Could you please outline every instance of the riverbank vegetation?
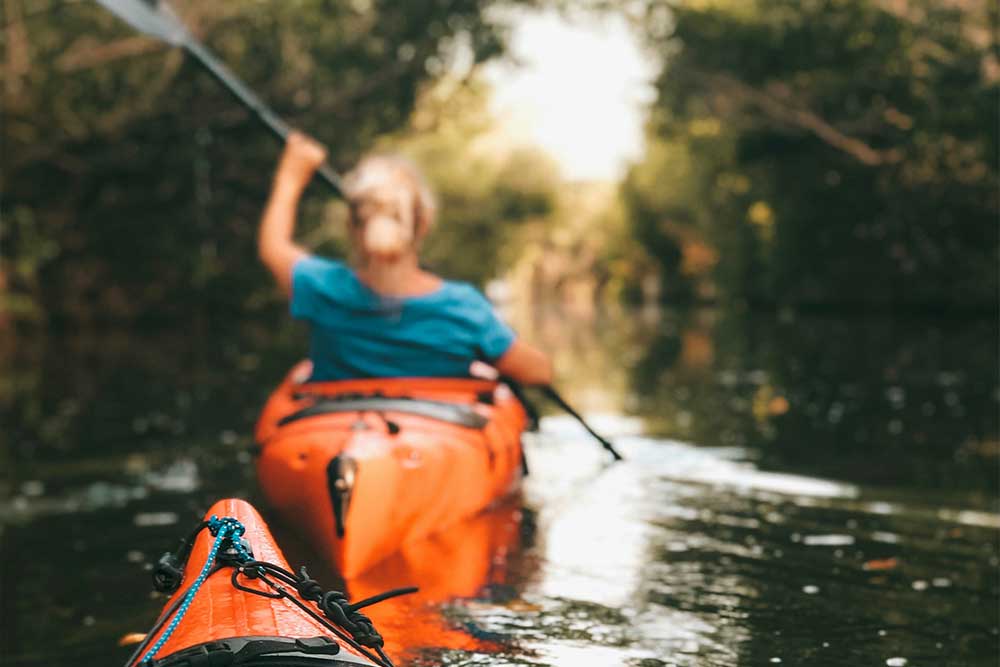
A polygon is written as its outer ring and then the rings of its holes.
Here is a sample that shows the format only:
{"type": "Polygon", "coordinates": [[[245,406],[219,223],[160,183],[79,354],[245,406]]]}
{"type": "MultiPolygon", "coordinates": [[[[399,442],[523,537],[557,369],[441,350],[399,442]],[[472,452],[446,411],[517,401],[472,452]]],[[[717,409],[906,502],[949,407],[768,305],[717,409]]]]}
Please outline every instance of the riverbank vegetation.
{"type": "MultiPolygon", "coordinates": [[[[279,149],[272,139],[226,92],[178,51],[135,33],[95,3],[2,1],[4,16],[2,162],[2,306],[7,318],[79,326],[100,322],[183,321],[206,314],[228,316],[273,305],[272,285],[256,261],[253,238],[279,149]]],[[[489,0],[448,3],[305,2],[214,3],[176,2],[176,8],[189,26],[292,125],[306,129],[330,147],[332,165],[343,170],[385,136],[407,128],[420,95],[444,77],[465,78],[477,65],[503,53],[508,23],[489,0]]],[[[327,203],[323,196],[311,196],[304,212],[305,234],[312,235],[327,203]]],[[[488,201],[482,192],[465,191],[479,203],[488,201]]],[[[529,6],[533,0],[519,0],[507,6],[529,6]]],[[[483,175],[470,170],[469,181],[483,175]]]]}
{"type": "MultiPolygon", "coordinates": [[[[219,6],[183,1],[177,8],[200,36],[288,119],[330,145],[334,165],[343,170],[368,149],[400,150],[422,165],[439,193],[442,221],[425,249],[428,265],[448,275],[483,285],[498,278],[523,301],[564,301],[586,310],[603,301],[725,302],[766,306],[993,311],[998,290],[997,99],[1000,74],[995,29],[998,9],[984,0],[808,0],[643,0],[622,6],[595,1],[589,10],[626,12],[661,68],[649,114],[646,151],[620,183],[568,183],[550,157],[529,146],[513,145],[490,110],[490,92],[477,67],[504,54],[510,11],[498,12],[489,0],[452,3],[309,2],[219,6]]],[[[255,258],[252,239],[278,149],[247,113],[180,54],[134,34],[95,5],[4,0],[1,306],[5,321],[74,325],[179,321],[276,309],[281,303],[255,258]]],[[[343,212],[316,188],[303,213],[303,239],[321,252],[344,255],[343,212]]],[[[526,0],[505,7],[543,4],[526,0]]]]}
{"type": "Polygon", "coordinates": [[[980,0],[708,1],[670,2],[654,0],[639,5],[648,46],[664,63],[649,124],[647,156],[632,170],[623,187],[633,235],[659,265],[665,296],[678,300],[719,296],[761,303],[887,307],[994,308],[998,288],[997,105],[1000,70],[996,39],[997,5],[980,0]]]}

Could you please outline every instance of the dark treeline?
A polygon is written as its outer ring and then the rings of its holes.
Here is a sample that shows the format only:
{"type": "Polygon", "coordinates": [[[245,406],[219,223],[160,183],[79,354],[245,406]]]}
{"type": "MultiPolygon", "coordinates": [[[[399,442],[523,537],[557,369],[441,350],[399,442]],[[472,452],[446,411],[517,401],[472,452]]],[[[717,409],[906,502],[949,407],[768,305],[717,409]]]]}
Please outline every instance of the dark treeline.
{"type": "MultiPolygon", "coordinates": [[[[179,12],[199,36],[286,117],[330,146],[333,164],[342,170],[372,146],[402,147],[423,164],[441,195],[442,222],[425,253],[434,270],[480,283],[505,274],[518,287],[586,285],[588,295],[799,306],[994,311],[998,289],[997,102],[999,74],[995,4],[981,0],[643,0],[635,3],[518,1],[519,6],[550,4],[632,13],[651,57],[662,64],[649,120],[647,150],[620,186],[563,183],[546,157],[504,145],[488,155],[469,153],[478,138],[498,129],[488,110],[489,90],[471,75],[475,65],[502,54],[510,12],[497,12],[492,0],[392,2],[369,0],[305,0],[293,3],[177,3],[179,12]]],[[[223,89],[177,52],[135,33],[94,3],[2,0],[3,15],[0,319],[57,323],[184,321],[203,314],[231,315],[278,307],[275,290],[255,259],[254,233],[279,147],[223,89]]],[[[342,237],[330,230],[327,198],[307,197],[301,237],[320,252],[343,254],[342,237]]]]}
{"type": "Polygon", "coordinates": [[[996,459],[999,454],[996,328],[991,322],[953,322],[930,324],[923,318],[878,317],[846,319],[825,314],[804,316],[781,321],[734,309],[727,311],[683,311],[668,315],[629,372],[639,412],[649,416],[650,428],[672,437],[725,446],[749,446],[761,452],[767,466],[874,484],[911,484],[928,489],[960,489],[985,495],[997,488],[996,459]]]}
{"type": "Polygon", "coordinates": [[[634,233],[660,266],[664,292],[669,299],[736,298],[758,303],[994,309],[998,287],[997,107],[1000,66],[997,56],[997,4],[983,0],[717,0],[706,2],[648,0],[640,13],[649,46],[666,64],[656,83],[658,96],[649,125],[650,144],[646,158],[632,170],[624,189],[634,233]]]}
{"type": "MultiPolygon", "coordinates": [[[[184,320],[196,314],[245,312],[276,304],[274,288],[256,261],[255,230],[278,152],[278,145],[230,95],[182,54],[134,32],[96,4],[46,0],[3,0],[3,123],[0,311],[15,319],[82,324],[93,321],[184,320]]],[[[454,75],[458,53],[469,67],[503,53],[506,25],[489,0],[395,2],[331,0],[305,0],[300,2],[174,3],[186,23],[291,124],[308,130],[329,146],[334,167],[346,168],[379,137],[405,127],[422,89],[447,73],[454,75]]],[[[323,216],[324,198],[310,197],[304,217],[306,236],[323,216]]],[[[335,240],[322,249],[338,254],[335,240]]]]}

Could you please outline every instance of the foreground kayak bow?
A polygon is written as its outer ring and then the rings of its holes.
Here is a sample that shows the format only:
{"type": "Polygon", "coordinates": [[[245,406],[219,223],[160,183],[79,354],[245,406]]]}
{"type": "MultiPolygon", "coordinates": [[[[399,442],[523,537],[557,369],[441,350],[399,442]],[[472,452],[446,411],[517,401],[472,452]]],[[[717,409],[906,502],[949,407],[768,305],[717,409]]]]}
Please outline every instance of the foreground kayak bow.
{"type": "Polygon", "coordinates": [[[359,667],[392,667],[383,649],[383,639],[369,619],[358,611],[365,606],[416,589],[398,589],[353,604],[339,591],[324,592],[303,568],[293,574],[258,513],[246,501],[225,499],[214,506],[176,554],[164,554],[154,570],[154,584],[159,591],[174,593],[155,625],[127,662],[127,667],[359,667]]]}

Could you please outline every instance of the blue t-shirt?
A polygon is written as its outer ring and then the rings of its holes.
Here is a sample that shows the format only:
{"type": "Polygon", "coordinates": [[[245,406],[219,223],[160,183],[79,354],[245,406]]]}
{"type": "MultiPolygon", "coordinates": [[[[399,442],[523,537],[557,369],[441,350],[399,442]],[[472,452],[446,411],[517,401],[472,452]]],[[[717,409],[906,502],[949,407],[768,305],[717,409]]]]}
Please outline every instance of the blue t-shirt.
{"type": "Polygon", "coordinates": [[[475,360],[493,362],[505,353],[514,341],[516,335],[498,316],[486,298],[470,284],[446,281],[435,292],[413,297],[386,297],[373,292],[344,263],[307,255],[295,263],[292,273],[291,315],[311,323],[310,356],[313,363],[312,381],[376,377],[469,377],[469,365],[475,360]]]}

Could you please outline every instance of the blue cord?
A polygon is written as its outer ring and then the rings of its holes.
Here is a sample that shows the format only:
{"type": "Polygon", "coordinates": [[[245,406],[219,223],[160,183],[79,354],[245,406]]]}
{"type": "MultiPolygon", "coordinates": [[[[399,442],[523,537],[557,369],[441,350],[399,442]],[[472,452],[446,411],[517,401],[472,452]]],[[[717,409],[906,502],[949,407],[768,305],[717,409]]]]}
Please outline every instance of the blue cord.
{"type": "Polygon", "coordinates": [[[230,517],[219,518],[213,515],[208,522],[208,527],[212,535],[216,537],[207,559],[199,575],[187,593],[178,611],[165,631],[142,659],[139,664],[144,666],[151,665],[154,657],[165,644],[173,633],[188,610],[196,594],[210,573],[218,552],[228,537],[231,541],[231,545],[243,560],[251,560],[250,555],[239,539],[245,532],[245,527],[237,519],[230,517]]]}

